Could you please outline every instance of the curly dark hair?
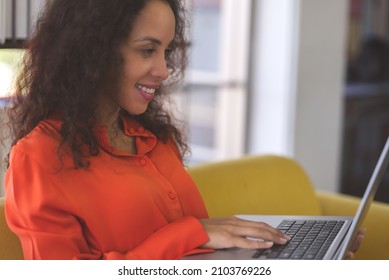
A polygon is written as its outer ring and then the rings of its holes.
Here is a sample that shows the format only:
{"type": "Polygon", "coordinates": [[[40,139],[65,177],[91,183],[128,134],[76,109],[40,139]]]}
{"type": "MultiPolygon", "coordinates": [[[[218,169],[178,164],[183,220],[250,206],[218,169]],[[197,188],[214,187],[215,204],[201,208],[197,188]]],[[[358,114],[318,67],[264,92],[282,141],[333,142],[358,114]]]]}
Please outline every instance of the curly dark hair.
{"type": "MultiPolygon", "coordinates": [[[[29,133],[39,122],[59,113],[64,120],[60,132],[62,139],[58,152],[65,145],[71,149],[75,168],[86,168],[89,164],[88,157],[97,155],[99,151],[97,138],[94,131],[97,121],[97,96],[103,92],[117,92],[123,68],[123,62],[120,47],[128,37],[136,17],[146,4],[149,0],[53,0],[37,22],[35,31],[28,43],[21,73],[17,78],[15,96],[8,111],[12,142],[12,146],[29,133]],[[88,152],[80,148],[87,144],[88,152]]],[[[163,0],[169,4],[175,16],[176,24],[175,36],[171,46],[172,50],[167,57],[167,64],[170,69],[170,77],[156,93],[156,97],[149,105],[145,113],[133,117],[165,143],[170,136],[174,138],[183,157],[188,148],[184,135],[178,127],[169,111],[164,106],[164,98],[169,91],[181,81],[187,62],[187,45],[185,36],[187,24],[182,0],[163,0]]]]}

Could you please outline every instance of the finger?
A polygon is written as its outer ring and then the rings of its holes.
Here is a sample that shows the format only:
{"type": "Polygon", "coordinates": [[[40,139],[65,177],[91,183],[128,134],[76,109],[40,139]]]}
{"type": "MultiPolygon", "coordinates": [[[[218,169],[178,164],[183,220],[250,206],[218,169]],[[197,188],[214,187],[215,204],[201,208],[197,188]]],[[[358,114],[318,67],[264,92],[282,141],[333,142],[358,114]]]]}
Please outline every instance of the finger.
{"type": "Polygon", "coordinates": [[[348,253],[347,251],[346,258],[347,259],[352,259],[354,257],[354,253],[349,251],[348,253]]]}
{"type": "Polygon", "coordinates": [[[235,237],[233,242],[234,242],[233,246],[231,247],[237,247],[247,249],[266,249],[272,247],[274,244],[274,242],[270,241],[260,240],[248,239],[244,237],[235,237]]]}
{"type": "Polygon", "coordinates": [[[358,234],[353,243],[350,249],[351,252],[355,253],[359,248],[364,238],[364,234],[358,233],[358,234]]]}
{"type": "Polygon", "coordinates": [[[228,231],[232,234],[236,236],[256,238],[261,240],[272,241],[278,244],[285,244],[290,238],[285,235],[281,232],[267,224],[262,222],[255,222],[241,219],[237,218],[238,219],[231,219],[228,231]]]}
{"type": "MultiPolygon", "coordinates": [[[[257,229],[255,230],[260,231],[266,231],[274,235],[287,240],[290,240],[290,237],[289,237],[280,231],[273,227],[263,222],[256,222],[242,219],[235,217],[234,218],[234,222],[235,221],[237,226],[251,228],[257,229]]],[[[253,237],[258,237],[256,236],[250,236],[253,237]]],[[[272,239],[271,239],[269,240],[274,240],[272,239]]]]}
{"type": "Polygon", "coordinates": [[[233,234],[242,237],[247,237],[253,239],[251,240],[260,241],[270,241],[279,244],[284,244],[288,242],[288,239],[282,235],[276,234],[272,231],[270,231],[267,229],[252,227],[236,227],[232,233],[233,234]]]}
{"type": "Polygon", "coordinates": [[[358,234],[363,235],[361,236],[365,236],[367,231],[366,228],[363,228],[359,230],[358,234]]]}

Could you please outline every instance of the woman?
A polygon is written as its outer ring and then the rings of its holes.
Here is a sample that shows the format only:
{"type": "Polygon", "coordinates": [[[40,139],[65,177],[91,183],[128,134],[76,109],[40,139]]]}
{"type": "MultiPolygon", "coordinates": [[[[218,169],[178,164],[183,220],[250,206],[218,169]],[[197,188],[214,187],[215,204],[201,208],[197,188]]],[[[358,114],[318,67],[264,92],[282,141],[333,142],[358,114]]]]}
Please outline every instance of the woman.
{"type": "Polygon", "coordinates": [[[14,103],[9,112],[13,141],[6,178],[6,215],[10,228],[20,237],[25,259],[176,259],[188,254],[225,247],[264,248],[287,242],[288,237],[268,225],[231,218],[221,219],[209,219],[202,199],[194,183],[183,167],[182,160],[187,148],[185,138],[164,106],[165,95],[180,78],[186,63],[185,20],[181,0],[54,0],[38,22],[36,32],[30,42],[24,68],[18,80],[14,103]],[[246,236],[255,237],[265,241],[247,239],[246,236]]]}

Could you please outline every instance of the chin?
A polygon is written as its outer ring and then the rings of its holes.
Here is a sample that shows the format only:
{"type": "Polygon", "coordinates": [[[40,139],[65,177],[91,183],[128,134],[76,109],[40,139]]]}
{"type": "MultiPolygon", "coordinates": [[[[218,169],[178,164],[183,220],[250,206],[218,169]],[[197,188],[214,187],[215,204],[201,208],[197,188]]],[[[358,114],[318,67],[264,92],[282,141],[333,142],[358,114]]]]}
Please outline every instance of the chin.
{"type": "Polygon", "coordinates": [[[124,107],[122,109],[128,113],[128,114],[133,115],[135,116],[140,115],[145,113],[147,109],[147,107],[145,108],[140,109],[140,108],[135,109],[133,108],[130,109],[129,107],[128,109],[124,107]]]}

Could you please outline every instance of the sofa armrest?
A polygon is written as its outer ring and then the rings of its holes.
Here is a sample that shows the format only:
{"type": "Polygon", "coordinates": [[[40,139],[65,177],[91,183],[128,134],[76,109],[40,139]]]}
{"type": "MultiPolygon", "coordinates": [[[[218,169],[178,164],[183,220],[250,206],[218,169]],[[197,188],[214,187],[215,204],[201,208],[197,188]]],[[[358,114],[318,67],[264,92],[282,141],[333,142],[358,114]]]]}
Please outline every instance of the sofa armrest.
{"type": "MultiPolygon", "coordinates": [[[[389,204],[378,202],[373,202],[368,214],[362,227],[367,229],[366,235],[358,251],[355,256],[355,259],[389,259],[389,204]]],[[[318,191],[317,194],[323,215],[338,216],[336,215],[352,216],[356,213],[360,200],[360,198],[342,194],[322,192],[318,191]]]]}
{"type": "Polygon", "coordinates": [[[23,259],[23,254],[21,246],[19,239],[16,234],[13,233],[8,227],[5,217],[4,207],[5,199],[4,197],[0,197],[0,260],[16,260],[23,259]]]}

